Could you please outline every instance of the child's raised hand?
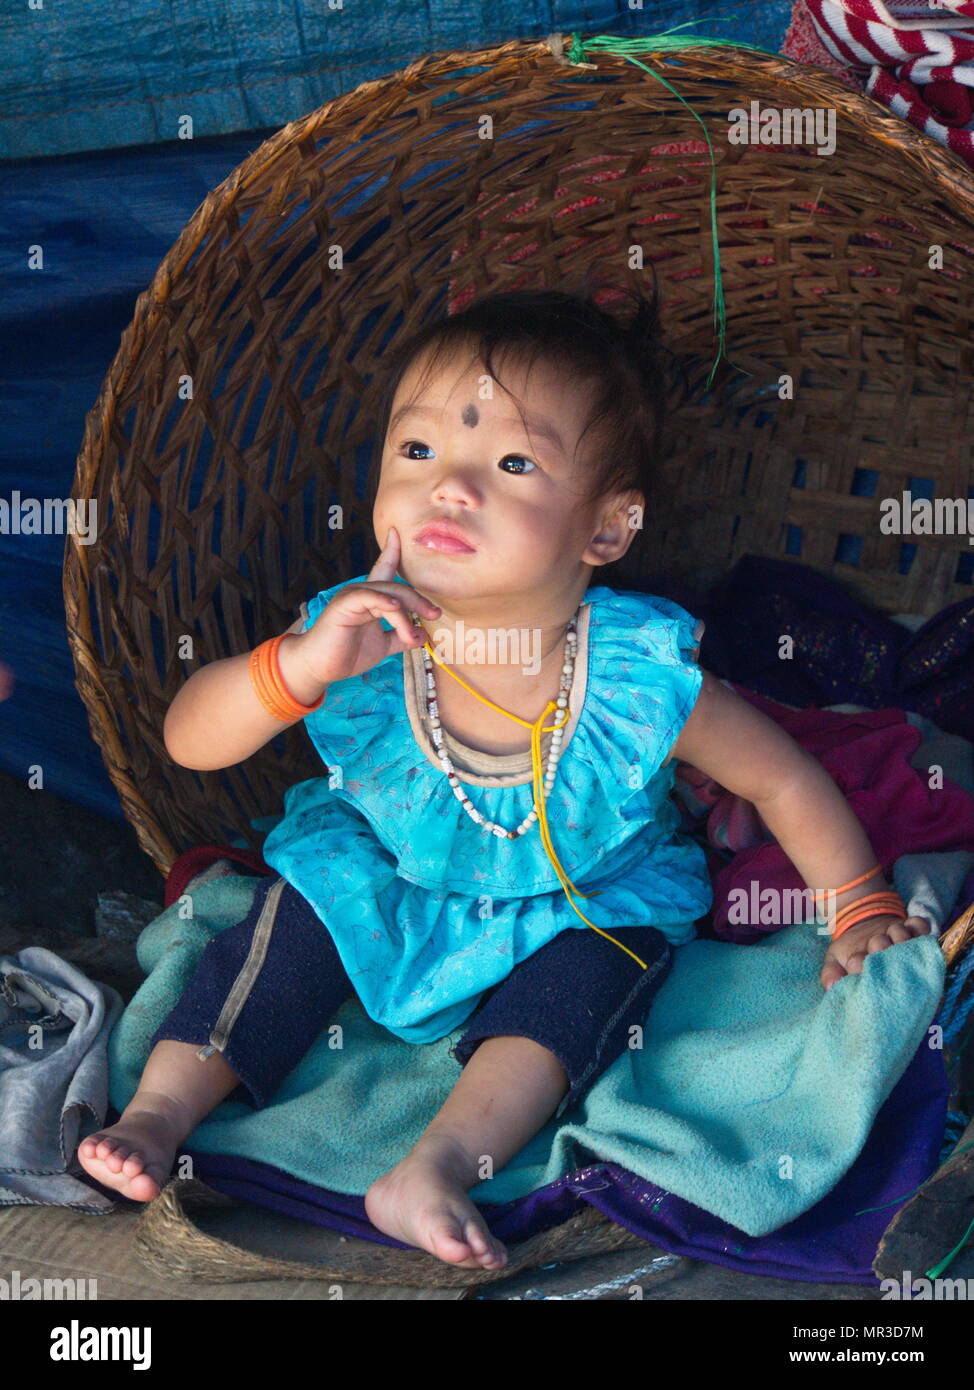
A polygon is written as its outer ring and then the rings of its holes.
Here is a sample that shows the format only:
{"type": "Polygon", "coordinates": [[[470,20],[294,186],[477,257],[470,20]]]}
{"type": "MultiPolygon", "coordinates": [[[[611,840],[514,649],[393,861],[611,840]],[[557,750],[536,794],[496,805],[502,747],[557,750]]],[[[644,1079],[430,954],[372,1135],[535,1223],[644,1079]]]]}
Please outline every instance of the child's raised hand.
{"type": "Polygon", "coordinates": [[[902,919],[887,915],[879,915],[859,923],[845,931],[838,939],[832,942],[826,955],[820,981],[826,991],[847,974],[861,973],[867,955],[921,935],[930,934],[931,924],[924,918],[917,916],[902,919]]]}
{"type": "Polygon", "coordinates": [[[393,582],[400,556],[401,543],[395,528],[390,528],[385,546],[365,582],[347,586],[338,592],[321,612],[311,629],[301,635],[301,664],[314,679],[325,685],[355,676],[371,668],[390,655],[421,645],[427,639],[424,631],[414,628],[409,610],[432,619],[442,610],[410,586],[393,582]],[[380,618],[392,623],[392,631],[382,630],[380,618]]]}

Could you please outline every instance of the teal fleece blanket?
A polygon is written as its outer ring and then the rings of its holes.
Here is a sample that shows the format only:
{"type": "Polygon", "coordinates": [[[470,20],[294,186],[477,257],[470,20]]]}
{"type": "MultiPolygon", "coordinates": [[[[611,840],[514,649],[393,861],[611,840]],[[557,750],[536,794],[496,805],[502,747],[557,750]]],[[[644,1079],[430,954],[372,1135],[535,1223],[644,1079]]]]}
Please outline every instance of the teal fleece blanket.
{"type": "MultiPolygon", "coordinates": [[[[503,1204],[596,1160],[610,1160],[755,1237],[773,1232],[816,1204],[849,1169],[864,1145],[877,1112],[914,1055],[938,1009],[946,971],[937,940],[925,936],[869,956],[862,974],[844,978],[826,994],[817,980],[827,943],[813,925],[792,925],[751,946],[698,940],[676,950],[673,967],[647,1016],[641,1046],[618,1057],[579,1104],[551,1121],[494,1177],[469,1189],[474,1201],[503,1204]]],[[[360,1195],[407,1152],[444,1101],[461,1070],[448,1051],[463,1029],[425,1046],[405,1043],[371,1021],[351,998],[321,1035],[263,1111],[241,1101],[225,1101],[192,1132],[185,1145],[199,1151],[249,1157],[329,1190],[360,1195]]],[[[232,873],[192,889],[192,917],[182,918],[176,902],[145,928],[138,941],[138,959],[147,977],[116,1025],[109,1040],[110,1100],[120,1112],[130,1100],[148,1056],[150,1038],[186,985],[209,938],[247,915],[257,879],[232,873]]]]}

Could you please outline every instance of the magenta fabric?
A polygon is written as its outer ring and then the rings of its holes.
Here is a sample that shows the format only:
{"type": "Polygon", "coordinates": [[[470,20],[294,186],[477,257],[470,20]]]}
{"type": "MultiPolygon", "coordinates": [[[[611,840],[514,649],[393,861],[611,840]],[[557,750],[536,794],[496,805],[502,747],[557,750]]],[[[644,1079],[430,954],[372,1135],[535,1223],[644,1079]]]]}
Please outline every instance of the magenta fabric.
{"type": "Polygon", "coordinates": [[[729,791],[692,765],[680,761],[676,769],[674,790],[685,812],[684,823],[689,829],[706,817],[706,834],[709,844],[718,849],[737,851],[772,838],[755,806],[744,798],[729,791]]]}

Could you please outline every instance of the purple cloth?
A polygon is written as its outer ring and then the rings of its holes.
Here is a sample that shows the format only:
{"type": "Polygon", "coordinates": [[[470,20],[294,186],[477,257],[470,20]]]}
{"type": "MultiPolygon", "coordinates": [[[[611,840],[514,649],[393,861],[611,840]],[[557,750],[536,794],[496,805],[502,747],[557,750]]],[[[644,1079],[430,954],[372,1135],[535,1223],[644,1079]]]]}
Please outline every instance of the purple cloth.
{"type": "MultiPolygon", "coordinates": [[[[893,707],[922,713],[941,729],[974,740],[974,599],[962,599],[944,608],[914,632],[876,611],[865,607],[832,580],[801,564],[748,555],[742,558],[728,577],[711,591],[708,604],[690,602],[690,610],[706,620],[699,659],[702,666],[719,677],[742,684],[766,697],[802,708],[848,702],[881,709],[893,707]],[[781,634],[794,638],[794,659],[783,662],[778,655],[781,634]]],[[[670,597],[663,585],[658,593],[670,597]]]]}
{"type": "MultiPolygon", "coordinates": [[[[945,1128],[949,1086],[941,1052],[923,1043],[881,1108],[868,1139],[857,1160],[831,1192],[799,1218],[769,1235],[754,1238],[612,1163],[590,1165],[524,1197],[502,1205],[478,1204],[495,1236],[506,1242],[521,1241],[570,1217],[585,1200],[618,1223],[663,1250],[742,1272],[815,1283],[879,1284],[870,1267],[881,1236],[899,1208],[938,1167],[945,1128]]],[[[366,1218],[363,1197],[335,1193],[300,1181],[268,1165],[245,1158],[206,1154],[181,1146],[192,1157],[196,1176],[218,1191],[304,1221],[397,1248],[410,1248],[378,1232],[366,1218]]],[[[119,1196],[88,1178],[98,1190],[119,1196]]],[[[119,1117],[110,1109],[107,1124],[119,1117]]]]}

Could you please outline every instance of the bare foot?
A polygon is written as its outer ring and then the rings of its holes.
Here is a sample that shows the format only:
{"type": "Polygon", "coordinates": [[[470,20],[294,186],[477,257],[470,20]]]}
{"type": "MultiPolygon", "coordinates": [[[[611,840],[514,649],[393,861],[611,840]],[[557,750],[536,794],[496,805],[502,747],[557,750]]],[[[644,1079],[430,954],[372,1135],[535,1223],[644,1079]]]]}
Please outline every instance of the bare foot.
{"type": "Polygon", "coordinates": [[[117,1123],[82,1140],[78,1148],[78,1159],[82,1167],[102,1184],[133,1200],[148,1202],[157,1196],[170,1175],[177,1148],[186,1134],[177,1112],[160,1106],[159,1110],[147,1108],[128,1108],[117,1123]]]}
{"type": "Polygon", "coordinates": [[[469,1268],[497,1269],[507,1264],[507,1253],[503,1244],[491,1236],[482,1216],[466,1194],[472,1162],[462,1149],[446,1136],[425,1135],[397,1165],[371,1185],[364,1199],[368,1219],[382,1232],[432,1254],[446,1262],[469,1268]]]}

